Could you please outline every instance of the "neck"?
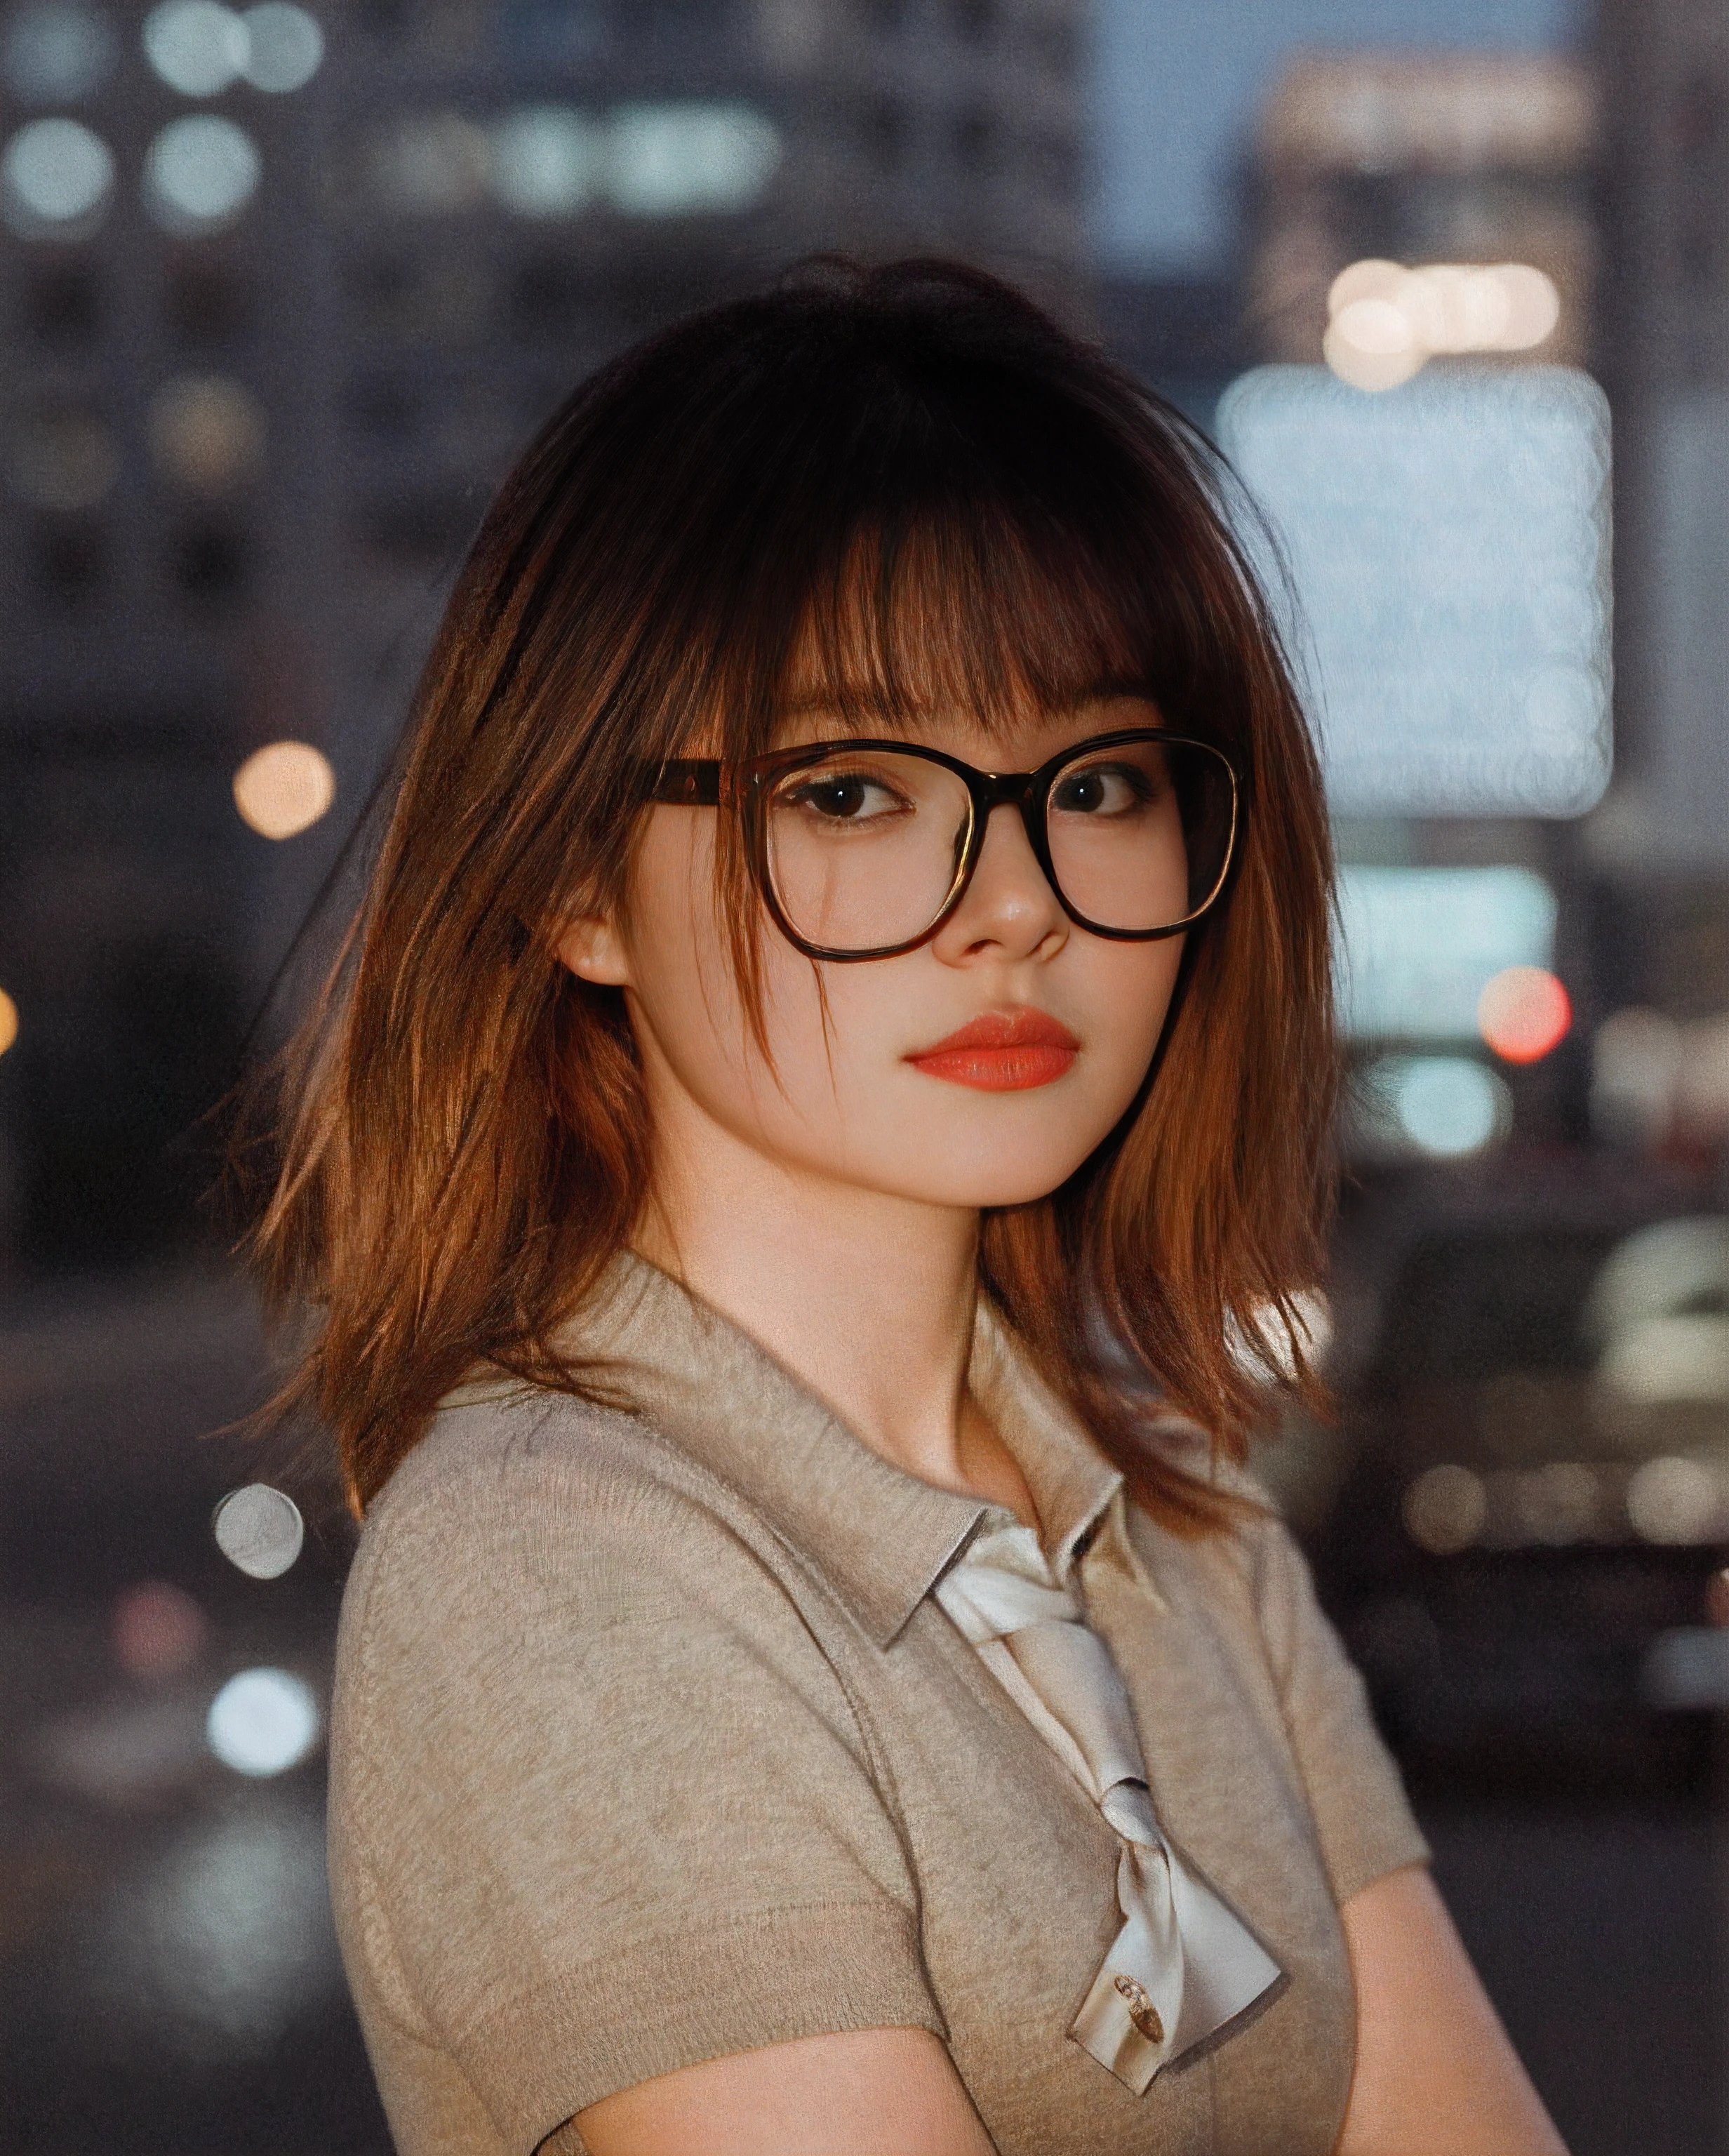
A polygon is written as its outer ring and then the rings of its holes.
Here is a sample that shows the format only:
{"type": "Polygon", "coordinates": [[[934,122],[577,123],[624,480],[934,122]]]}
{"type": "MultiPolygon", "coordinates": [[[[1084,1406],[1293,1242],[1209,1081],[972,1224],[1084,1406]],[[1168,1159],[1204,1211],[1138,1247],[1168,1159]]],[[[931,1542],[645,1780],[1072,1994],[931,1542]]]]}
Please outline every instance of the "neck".
{"type": "Polygon", "coordinates": [[[670,1128],[657,1116],[657,1173],[649,1204],[632,1240],[637,1250],[745,1331],[829,1405],[859,1438],[895,1466],[941,1486],[972,1490],[978,1481],[971,1447],[965,1383],[975,1314],[978,1215],[973,1209],[936,1206],[835,1181],[766,1156],[704,1116],[700,1129],[670,1128]]]}

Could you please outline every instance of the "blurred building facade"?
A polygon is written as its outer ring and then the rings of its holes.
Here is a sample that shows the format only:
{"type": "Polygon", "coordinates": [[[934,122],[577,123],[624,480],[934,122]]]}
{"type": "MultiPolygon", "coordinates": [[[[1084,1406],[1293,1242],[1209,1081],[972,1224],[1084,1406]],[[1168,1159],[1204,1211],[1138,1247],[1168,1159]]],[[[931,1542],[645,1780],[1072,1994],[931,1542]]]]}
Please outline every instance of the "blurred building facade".
{"type": "Polygon", "coordinates": [[[1552,280],[1562,300],[1558,321],[1540,342],[1543,359],[1579,365],[1589,360],[1598,250],[1593,200],[1598,96],[1588,70],[1559,55],[1392,54],[1365,50],[1298,59],[1279,79],[1264,109],[1246,192],[1252,237],[1247,303],[1251,326],[1263,357],[1316,362],[1329,326],[1329,288],[1347,265],[1371,258],[1410,264],[1531,264],[1552,280]]]}
{"type": "Polygon", "coordinates": [[[1661,952],[1661,963],[1641,981],[1631,952],[1624,962],[1628,992],[1685,1019],[1729,1009],[1729,18],[1711,0],[1605,1],[1599,19],[1603,72],[1619,93],[1606,108],[1609,262],[1603,296],[1603,367],[1615,405],[1618,437],[1618,778],[1593,832],[1596,855],[1610,885],[1609,927],[1620,918],[1623,939],[1661,952]]]}
{"type": "Polygon", "coordinates": [[[383,758],[452,567],[513,452],[581,374],[654,322],[750,285],[809,251],[955,253],[1002,270],[1075,319],[1089,318],[1081,103],[1087,0],[357,0],[302,9],[18,0],[0,27],[0,292],[6,440],[0,447],[0,985],[18,1010],[18,1040],[0,1062],[0,1271],[93,1265],[187,1235],[211,1160],[194,1127],[232,1076],[251,1013],[383,758]],[[284,738],[311,744],[335,767],[336,813],[278,846],[236,816],[230,779],[248,753],[284,738]]]}

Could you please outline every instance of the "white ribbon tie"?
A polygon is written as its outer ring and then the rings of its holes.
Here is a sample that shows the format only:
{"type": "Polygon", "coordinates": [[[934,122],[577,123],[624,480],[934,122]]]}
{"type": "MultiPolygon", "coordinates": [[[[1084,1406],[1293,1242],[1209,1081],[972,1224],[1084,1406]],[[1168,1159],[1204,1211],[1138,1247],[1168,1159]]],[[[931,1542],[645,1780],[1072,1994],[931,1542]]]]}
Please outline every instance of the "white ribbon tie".
{"type": "Polygon", "coordinates": [[[1138,2096],[1157,2073],[1258,1999],[1283,1974],[1234,1912],[1186,1866],[1162,1835],[1154,1810],[1131,1703],[1109,1647],[1088,1625],[1076,1597],[1057,1582],[1033,1528],[1016,1522],[980,1535],[936,1589],[938,1601],[1114,1829],[1121,1842],[1116,1893],[1124,1921],[1069,2032],[1091,2056],[1138,2096]]]}

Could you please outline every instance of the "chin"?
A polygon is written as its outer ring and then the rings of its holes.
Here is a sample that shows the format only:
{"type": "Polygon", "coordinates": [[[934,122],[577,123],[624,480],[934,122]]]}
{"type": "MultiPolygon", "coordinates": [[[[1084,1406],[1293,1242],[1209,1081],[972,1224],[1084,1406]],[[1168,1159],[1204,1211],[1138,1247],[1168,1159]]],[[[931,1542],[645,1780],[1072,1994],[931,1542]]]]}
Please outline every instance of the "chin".
{"type": "Polygon", "coordinates": [[[896,1163],[895,1186],[901,1194],[935,1205],[974,1209],[995,1209],[1034,1203],[1049,1195],[1070,1178],[1087,1156],[1070,1147],[1055,1156],[1030,1158],[1024,1148],[1013,1158],[959,1162],[952,1155],[941,1163],[931,1162],[928,1174],[919,1173],[920,1163],[896,1163]]]}

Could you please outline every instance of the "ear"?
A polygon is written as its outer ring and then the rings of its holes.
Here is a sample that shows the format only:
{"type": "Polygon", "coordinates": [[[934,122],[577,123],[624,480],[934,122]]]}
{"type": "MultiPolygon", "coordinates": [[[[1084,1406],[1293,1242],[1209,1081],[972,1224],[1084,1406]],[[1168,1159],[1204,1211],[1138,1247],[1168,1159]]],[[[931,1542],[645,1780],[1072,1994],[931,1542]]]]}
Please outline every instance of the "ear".
{"type": "Polygon", "coordinates": [[[557,957],[575,976],[598,985],[631,986],[632,976],[624,944],[611,913],[572,916],[553,947],[557,957]]]}

